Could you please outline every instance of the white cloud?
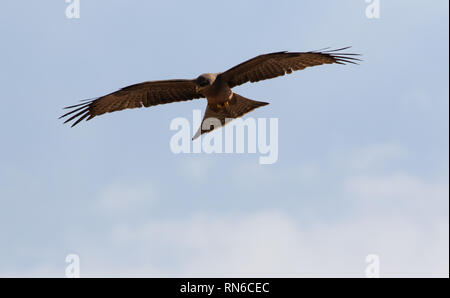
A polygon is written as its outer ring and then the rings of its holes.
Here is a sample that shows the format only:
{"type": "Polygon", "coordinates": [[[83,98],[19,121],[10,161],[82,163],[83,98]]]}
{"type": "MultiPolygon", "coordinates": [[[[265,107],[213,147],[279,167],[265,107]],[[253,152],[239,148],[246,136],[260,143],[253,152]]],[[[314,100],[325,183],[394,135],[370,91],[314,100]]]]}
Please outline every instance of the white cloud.
{"type": "MultiPolygon", "coordinates": [[[[339,277],[348,276],[363,277],[366,268],[365,257],[369,254],[379,254],[381,262],[381,276],[392,277],[448,276],[449,268],[448,247],[448,215],[449,185],[442,180],[428,181],[405,172],[377,174],[371,173],[369,165],[382,163],[405,155],[401,147],[393,145],[376,145],[360,151],[354,160],[360,160],[368,168],[363,175],[341,176],[342,193],[333,195],[349,198],[351,202],[348,218],[324,222],[305,223],[297,218],[294,212],[289,213],[272,210],[251,212],[247,214],[200,213],[175,219],[149,219],[143,224],[123,223],[115,225],[105,240],[109,247],[126,247],[130,264],[117,265],[108,274],[114,276],[167,276],[298,277],[339,277]]],[[[277,183],[284,179],[315,182],[321,179],[318,167],[314,166],[293,167],[277,176],[272,172],[253,164],[241,164],[233,176],[237,184],[240,177],[251,176],[254,183],[277,183]]],[[[104,265],[112,263],[123,255],[124,250],[113,250],[107,258],[96,257],[87,275],[105,275],[104,265]]]]}
{"type": "Polygon", "coordinates": [[[426,230],[411,219],[399,217],[388,217],[381,220],[375,217],[359,217],[355,220],[351,220],[330,224],[300,225],[291,216],[277,211],[266,211],[245,215],[227,214],[229,215],[203,214],[177,220],[152,220],[141,226],[127,225],[118,225],[109,236],[108,249],[117,248],[106,257],[101,255],[95,256],[95,264],[87,263],[84,272],[85,276],[99,275],[124,276],[134,275],[147,276],[181,276],[200,277],[204,276],[253,277],[337,277],[348,276],[363,277],[366,268],[365,257],[369,254],[379,254],[381,261],[381,275],[386,277],[421,276],[448,276],[448,222],[441,220],[436,221],[426,230]],[[116,249],[126,247],[128,266],[120,261],[125,251],[116,249]]]}
{"type": "MultiPolygon", "coordinates": [[[[320,222],[323,217],[305,222],[295,210],[284,211],[269,209],[265,211],[255,209],[246,213],[229,212],[225,213],[200,211],[175,217],[149,217],[145,212],[140,214],[138,222],[130,219],[137,217],[117,217],[147,210],[155,206],[157,198],[155,188],[147,183],[113,184],[101,192],[96,206],[105,218],[115,218],[100,237],[87,237],[80,233],[76,239],[72,233],[66,247],[74,247],[81,258],[81,276],[89,276],[214,277],[363,277],[366,268],[365,257],[370,254],[380,255],[382,277],[394,277],[449,276],[448,182],[441,180],[428,181],[406,172],[371,171],[371,166],[400,158],[405,154],[399,145],[375,145],[355,152],[354,159],[343,157],[348,167],[353,167],[359,160],[366,170],[352,172],[353,176],[343,175],[336,181],[343,191],[331,195],[349,199],[347,215],[320,222]]],[[[240,178],[252,177],[251,181],[256,186],[261,183],[301,183],[318,185],[325,175],[334,170],[333,166],[325,167],[326,161],[321,169],[315,164],[294,165],[286,170],[271,170],[253,163],[241,163],[232,176],[237,186],[241,186],[240,178]]],[[[198,172],[193,177],[201,182],[208,178],[210,160],[194,160],[185,168],[198,172]]],[[[49,265],[35,267],[22,274],[28,276],[50,276],[63,271],[65,265],[62,261],[56,268],[49,265]]],[[[317,202],[317,210],[324,203],[317,202]]]]}
{"type": "MultiPolygon", "coordinates": [[[[68,247],[75,247],[81,259],[81,276],[89,276],[210,277],[363,277],[366,268],[365,257],[370,254],[379,254],[382,277],[410,277],[449,276],[448,183],[429,182],[405,173],[387,176],[359,176],[348,179],[344,195],[352,196],[355,203],[347,217],[325,222],[305,222],[298,218],[298,213],[275,210],[219,213],[201,212],[168,218],[142,216],[139,222],[127,220],[114,221],[101,237],[88,237],[71,234],[68,247]],[[414,217],[414,210],[422,211],[422,217],[414,217]],[[436,208],[446,209],[446,212],[436,212],[436,208]]],[[[129,213],[155,200],[154,188],[142,185],[114,185],[104,191],[99,202],[107,216],[127,209],[129,213]]],[[[35,267],[21,274],[27,276],[50,276],[59,272],[64,273],[63,255],[58,266],[35,267]]]]}
{"type": "Polygon", "coordinates": [[[423,216],[448,216],[449,192],[449,184],[438,182],[428,182],[404,173],[399,173],[381,176],[356,176],[348,179],[346,186],[349,195],[356,197],[363,206],[374,211],[380,211],[380,209],[384,209],[386,213],[398,212],[412,216],[416,216],[420,214],[423,216]]]}

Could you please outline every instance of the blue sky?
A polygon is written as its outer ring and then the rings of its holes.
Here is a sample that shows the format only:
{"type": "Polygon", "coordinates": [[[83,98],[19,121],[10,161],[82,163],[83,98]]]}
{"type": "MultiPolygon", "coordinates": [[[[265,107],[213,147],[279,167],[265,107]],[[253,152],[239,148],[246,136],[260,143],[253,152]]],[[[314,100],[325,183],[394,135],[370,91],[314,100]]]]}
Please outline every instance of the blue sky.
{"type": "Polygon", "coordinates": [[[0,111],[0,276],[64,276],[66,254],[80,255],[82,276],[340,276],[364,276],[367,254],[380,255],[380,276],[448,276],[449,272],[449,168],[448,1],[381,1],[381,19],[366,19],[364,0],[330,1],[229,1],[217,4],[210,1],[81,1],[81,19],[66,19],[64,1],[2,1],[1,19],[0,77],[3,105],[0,111]],[[235,90],[248,98],[271,102],[249,116],[279,119],[279,160],[273,165],[258,165],[258,154],[173,154],[170,150],[170,121],[177,117],[191,118],[193,109],[204,109],[205,100],[193,101],[105,115],[71,129],[58,120],[64,106],[107,93],[127,85],[148,80],[176,78],[193,78],[203,72],[219,72],[259,54],[275,51],[307,51],[328,47],[337,48],[350,45],[364,57],[360,66],[327,65],[308,69],[282,78],[240,86],[235,90]]]}

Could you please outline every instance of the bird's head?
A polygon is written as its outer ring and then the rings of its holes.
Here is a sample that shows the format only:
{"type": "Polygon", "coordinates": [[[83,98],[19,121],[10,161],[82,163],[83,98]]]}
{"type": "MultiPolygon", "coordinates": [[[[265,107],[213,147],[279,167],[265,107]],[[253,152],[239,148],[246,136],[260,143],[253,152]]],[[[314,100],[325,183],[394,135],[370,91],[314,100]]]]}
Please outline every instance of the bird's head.
{"type": "Polygon", "coordinates": [[[198,89],[201,90],[207,87],[212,85],[214,83],[216,76],[216,74],[213,74],[207,73],[201,75],[195,79],[195,83],[198,89]]]}

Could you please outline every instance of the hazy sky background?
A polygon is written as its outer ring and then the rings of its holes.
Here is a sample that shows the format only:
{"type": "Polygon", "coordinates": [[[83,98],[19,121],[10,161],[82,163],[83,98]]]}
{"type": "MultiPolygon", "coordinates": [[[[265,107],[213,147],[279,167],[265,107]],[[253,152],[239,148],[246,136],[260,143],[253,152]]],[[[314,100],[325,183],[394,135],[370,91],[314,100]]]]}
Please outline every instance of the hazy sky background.
{"type": "Polygon", "coordinates": [[[381,1],[381,19],[366,19],[364,0],[330,1],[142,1],[81,0],[81,19],[66,19],[64,1],[2,1],[0,15],[0,81],[2,104],[0,116],[0,276],[64,276],[66,254],[75,253],[81,257],[81,276],[209,276],[256,277],[364,276],[367,254],[379,254],[382,276],[449,276],[449,94],[448,1],[381,1]],[[173,154],[169,148],[171,120],[177,117],[191,118],[193,109],[204,109],[205,100],[199,100],[105,115],[71,129],[58,120],[64,106],[75,104],[78,100],[102,95],[124,86],[146,80],[195,77],[202,72],[218,72],[259,54],[280,50],[303,51],[348,46],[365,56],[360,66],[326,65],[305,70],[285,77],[239,87],[235,90],[249,98],[271,103],[251,113],[252,117],[279,117],[279,161],[272,165],[258,165],[258,154],[173,154]]]}

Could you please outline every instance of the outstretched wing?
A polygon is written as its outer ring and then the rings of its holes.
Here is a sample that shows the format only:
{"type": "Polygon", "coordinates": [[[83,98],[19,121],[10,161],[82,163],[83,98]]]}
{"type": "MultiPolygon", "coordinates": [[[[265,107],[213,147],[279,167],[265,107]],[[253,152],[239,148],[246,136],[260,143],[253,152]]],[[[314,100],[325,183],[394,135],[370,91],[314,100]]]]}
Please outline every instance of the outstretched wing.
{"type": "Polygon", "coordinates": [[[162,81],[151,81],[133,85],[123,88],[117,91],[99,98],[75,105],[64,108],[67,109],[73,109],[59,118],[70,116],[64,123],[77,119],[71,126],[74,126],[84,119],[89,120],[99,115],[106,113],[128,109],[153,106],[161,104],[190,100],[203,97],[201,94],[196,91],[196,86],[193,80],[166,80],[162,81]]]}
{"type": "Polygon", "coordinates": [[[351,63],[356,64],[360,59],[353,57],[359,54],[342,53],[341,51],[349,48],[350,47],[329,51],[294,52],[277,52],[258,56],[242,63],[224,72],[219,75],[223,80],[227,82],[230,88],[249,82],[255,82],[276,77],[285,75],[297,70],[301,70],[307,67],[333,63],[342,64],[351,63]]]}

